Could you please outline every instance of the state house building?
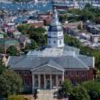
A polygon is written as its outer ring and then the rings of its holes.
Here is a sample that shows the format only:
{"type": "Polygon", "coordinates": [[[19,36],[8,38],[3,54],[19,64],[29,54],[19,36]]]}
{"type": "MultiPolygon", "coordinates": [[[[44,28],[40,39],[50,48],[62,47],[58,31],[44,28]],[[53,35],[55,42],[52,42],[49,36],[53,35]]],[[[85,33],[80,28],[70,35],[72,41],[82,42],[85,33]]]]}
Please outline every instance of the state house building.
{"type": "Polygon", "coordinates": [[[32,90],[36,88],[43,89],[49,89],[58,88],[65,79],[70,79],[73,84],[77,84],[75,83],[80,82],[87,80],[92,80],[94,77],[94,65],[95,65],[94,61],[94,57],[90,57],[83,55],[79,54],[80,50],[74,47],[68,46],[64,44],[64,39],[63,30],[58,18],[58,14],[56,10],[57,9],[54,9],[53,16],[53,20],[48,30],[47,46],[44,48],[38,49],[40,50],[29,51],[27,55],[17,56],[13,56],[9,57],[8,64],[9,68],[14,70],[23,77],[23,86],[25,91],[32,90]]]}

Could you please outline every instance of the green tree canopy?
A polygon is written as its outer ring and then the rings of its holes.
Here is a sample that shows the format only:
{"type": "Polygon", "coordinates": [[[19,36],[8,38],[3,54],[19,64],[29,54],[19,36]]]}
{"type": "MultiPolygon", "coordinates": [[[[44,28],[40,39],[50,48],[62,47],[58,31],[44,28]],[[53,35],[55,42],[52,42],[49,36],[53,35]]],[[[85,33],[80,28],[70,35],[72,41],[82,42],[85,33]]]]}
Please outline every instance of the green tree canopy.
{"type": "Polygon", "coordinates": [[[37,48],[38,48],[38,44],[33,40],[31,40],[31,43],[26,46],[26,49],[31,50],[29,49],[33,49],[33,50],[37,48]]]}
{"type": "Polygon", "coordinates": [[[35,28],[34,26],[26,24],[21,24],[23,25],[19,25],[17,28],[18,30],[24,34],[27,34],[31,39],[35,41],[38,46],[42,46],[46,44],[46,33],[45,35],[46,30],[42,27],[35,28]]]}
{"type": "Polygon", "coordinates": [[[70,80],[68,79],[66,79],[63,83],[62,85],[63,91],[65,95],[70,95],[72,91],[72,85],[70,80]]]}
{"type": "Polygon", "coordinates": [[[94,7],[90,4],[86,4],[86,5],[82,10],[78,9],[70,9],[69,8],[68,13],[73,16],[69,16],[68,19],[69,22],[77,21],[81,21],[79,20],[84,21],[85,21],[89,20],[93,22],[100,23],[100,15],[99,11],[100,13],[100,8],[98,7],[99,8],[95,7],[94,7]]]}
{"type": "Polygon", "coordinates": [[[21,77],[14,72],[14,71],[6,69],[4,72],[3,70],[3,72],[0,76],[0,95],[2,96],[6,96],[19,93],[22,92],[22,81],[21,77]]]}
{"type": "Polygon", "coordinates": [[[95,63],[96,69],[97,67],[100,71],[100,50],[99,49],[97,50],[93,50],[92,54],[91,55],[95,57],[95,63]]]}
{"type": "Polygon", "coordinates": [[[14,46],[10,46],[7,50],[7,54],[10,54],[8,55],[13,56],[18,55],[18,51],[16,47],[14,46]]]}
{"type": "Polygon", "coordinates": [[[87,93],[86,89],[83,87],[79,85],[78,86],[74,86],[73,89],[73,90],[70,97],[71,97],[71,100],[90,100],[90,98],[88,94],[87,93]]]}
{"type": "Polygon", "coordinates": [[[97,99],[99,98],[100,92],[100,83],[96,81],[86,81],[88,82],[83,82],[82,86],[83,84],[83,86],[87,91],[92,100],[97,99]]]}
{"type": "Polygon", "coordinates": [[[67,17],[68,19],[67,14],[62,14],[64,15],[60,15],[59,18],[60,21],[63,22],[67,21],[67,17]]]}
{"type": "Polygon", "coordinates": [[[72,46],[77,47],[79,48],[81,45],[80,41],[77,39],[73,37],[69,36],[66,34],[65,33],[64,40],[65,44],[68,45],[72,46]]]}
{"type": "Polygon", "coordinates": [[[95,57],[95,64],[96,68],[100,69],[100,50],[96,50],[89,47],[86,47],[80,46],[80,52],[81,54],[95,57]]]}
{"type": "Polygon", "coordinates": [[[6,67],[2,62],[0,59],[0,76],[6,68],[6,67]]]}
{"type": "Polygon", "coordinates": [[[28,33],[26,32],[30,29],[31,25],[27,24],[22,24],[17,27],[17,28],[21,33],[26,34],[28,33]]]}
{"type": "Polygon", "coordinates": [[[37,28],[33,28],[31,27],[28,31],[28,33],[31,39],[34,39],[32,40],[36,41],[36,43],[40,46],[42,46],[46,44],[46,35],[44,33],[47,31],[45,29],[41,27],[37,28]]]}

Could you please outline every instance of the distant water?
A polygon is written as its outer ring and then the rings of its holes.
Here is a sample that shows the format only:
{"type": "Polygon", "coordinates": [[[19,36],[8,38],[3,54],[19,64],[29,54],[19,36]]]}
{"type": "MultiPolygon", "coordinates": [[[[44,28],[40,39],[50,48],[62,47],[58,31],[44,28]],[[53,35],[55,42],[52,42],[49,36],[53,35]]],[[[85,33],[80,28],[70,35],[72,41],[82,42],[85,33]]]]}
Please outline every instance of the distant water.
{"type": "MultiPolygon", "coordinates": [[[[41,12],[43,12],[47,11],[52,10],[52,3],[51,2],[49,3],[44,3],[46,4],[40,3],[36,4],[30,3],[31,4],[27,3],[0,3],[0,9],[2,9],[10,11],[23,10],[23,9],[32,10],[37,10],[41,12]]],[[[65,5],[68,4],[66,5],[70,5],[74,2],[68,0],[65,4],[65,2],[61,2],[64,3],[65,5]]],[[[88,2],[88,0],[85,1],[81,2],[83,1],[78,2],[80,6],[81,6],[88,2]]],[[[98,1],[93,1],[95,0],[91,1],[95,4],[99,4],[98,3],[100,4],[98,1]]],[[[61,4],[61,3],[60,2],[60,4],[61,4]]]]}
{"type": "MultiPolygon", "coordinates": [[[[4,10],[8,10],[10,12],[15,12],[19,10],[25,10],[34,11],[35,10],[39,12],[46,12],[52,10],[53,6],[52,7],[52,3],[44,3],[46,4],[40,3],[36,4],[30,3],[32,4],[26,3],[0,3],[0,9],[4,10]]],[[[13,21],[16,23],[22,23],[24,19],[25,20],[28,19],[29,16],[25,15],[25,16],[18,17],[13,21]]],[[[71,2],[64,3],[64,5],[70,5],[74,2],[69,1],[71,2]]],[[[84,6],[84,2],[81,3],[81,1],[79,5],[82,6],[84,6]]]]}
{"type": "MultiPolygon", "coordinates": [[[[0,3],[0,9],[2,9],[10,11],[25,10],[23,9],[30,10],[38,10],[39,12],[43,12],[47,11],[52,10],[52,3],[50,2],[51,3],[47,3],[43,4],[43,3],[34,4],[30,3],[32,4],[26,3],[16,3],[18,4],[14,3],[0,3]]],[[[65,4],[65,2],[59,3],[57,4],[70,5],[74,2],[70,1],[68,3],[68,0],[65,4]]],[[[83,4],[82,3],[82,5],[83,5],[83,4]]]]}
{"type": "Polygon", "coordinates": [[[21,3],[16,3],[18,4],[12,3],[14,4],[10,3],[0,3],[0,9],[11,11],[22,10],[26,9],[27,10],[37,10],[41,12],[43,12],[47,11],[52,10],[52,4],[51,3],[43,4],[41,3],[35,4],[21,3]]]}

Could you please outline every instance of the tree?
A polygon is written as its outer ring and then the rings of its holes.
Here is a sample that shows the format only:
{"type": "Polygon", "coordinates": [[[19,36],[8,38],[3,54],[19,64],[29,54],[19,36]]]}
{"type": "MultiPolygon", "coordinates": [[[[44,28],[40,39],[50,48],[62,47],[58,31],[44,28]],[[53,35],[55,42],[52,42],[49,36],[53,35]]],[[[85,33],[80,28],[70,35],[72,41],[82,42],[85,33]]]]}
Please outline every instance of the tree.
{"type": "Polygon", "coordinates": [[[62,87],[65,95],[70,95],[72,91],[72,85],[70,80],[67,79],[63,82],[62,87]]]}
{"type": "Polygon", "coordinates": [[[33,28],[31,27],[28,31],[28,33],[31,39],[32,39],[40,46],[42,46],[46,44],[46,35],[44,34],[46,30],[45,29],[41,27],[37,28],[33,28]]]}
{"type": "Polygon", "coordinates": [[[95,57],[95,63],[96,69],[97,67],[100,71],[100,50],[93,50],[92,54],[91,55],[95,57]]]}
{"type": "Polygon", "coordinates": [[[2,63],[1,59],[0,62],[0,76],[6,68],[7,67],[3,64],[2,63]]]}
{"type": "Polygon", "coordinates": [[[62,83],[62,87],[58,90],[58,98],[61,98],[59,99],[69,97],[72,91],[72,85],[70,80],[68,79],[67,79],[62,83]]]}
{"type": "Polygon", "coordinates": [[[100,83],[96,81],[86,81],[88,82],[83,82],[82,86],[83,84],[83,86],[87,91],[87,92],[91,98],[92,100],[97,99],[99,98],[100,94],[100,83]]]}
{"type": "Polygon", "coordinates": [[[73,90],[70,96],[71,100],[90,100],[90,98],[88,94],[87,93],[86,89],[83,87],[79,85],[76,86],[75,87],[74,85],[73,90]]]}
{"type": "Polygon", "coordinates": [[[17,28],[21,33],[26,34],[27,34],[28,30],[30,29],[31,25],[26,24],[21,24],[23,25],[19,25],[17,28]]]}
{"type": "Polygon", "coordinates": [[[96,81],[100,83],[100,76],[99,74],[96,80],[96,81]]]}
{"type": "Polygon", "coordinates": [[[79,48],[81,45],[80,41],[77,39],[73,37],[69,36],[66,34],[65,33],[64,40],[65,44],[68,45],[72,46],[77,47],[79,48]]]}
{"type": "Polygon", "coordinates": [[[7,70],[3,71],[2,75],[0,75],[0,95],[2,96],[6,96],[14,94],[18,94],[18,93],[22,92],[22,81],[21,77],[14,72],[14,71],[6,69],[7,70]]]}
{"type": "Polygon", "coordinates": [[[31,40],[31,44],[28,44],[26,47],[26,49],[34,49],[38,48],[38,47],[37,43],[33,40],[31,40]]]}
{"type": "Polygon", "coordinates": [[[25,96],[18,95],[10,95],[7,100],[29,100],[23,97],[25,96]]]}
{"type": "Polygon", "coordinates": [[[59,18],[60,21],[63,22],[67,21],[67,14],[63,14],[65,15],[60,15],[59,18]]]}
{"type": "Polygon", "coordinates": [[[84,9],[88,8],[86,9],[92,9],[94,7],[89,3],[87,3],[84,8],[84,9]]]}
{"type": "Polygon", "coordinates": [[[88,47],[80,46],[80,53],[84,55],[91,56],[92,56],[92,54],[94,50],[92,48],[88,47]]]}
{"type": "Polygon", "coordinates": [[[18,55],[18,51],[16,47],[14,46],[10,46],[7,50],[7,54],[10,54],[8,55],[13,56],[18,55]]]}

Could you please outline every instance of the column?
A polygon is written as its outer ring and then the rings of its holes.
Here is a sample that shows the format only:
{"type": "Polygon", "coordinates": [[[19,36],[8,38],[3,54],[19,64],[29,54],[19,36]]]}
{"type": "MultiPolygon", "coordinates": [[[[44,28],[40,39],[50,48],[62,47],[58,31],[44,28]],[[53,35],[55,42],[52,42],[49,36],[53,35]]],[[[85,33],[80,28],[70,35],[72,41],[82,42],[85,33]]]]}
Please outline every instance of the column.
{"type": "Polygon", "coordinates": [[[34,92],[34,91],[35,85],[34,87],[35,83],[35,80],[33,72],[32,75],[32,92],[34,92]]]}
{"type": "Polygon", "coordinates": [[[38,74],[38,87],[40,90],[41,84],[40,81],[41,83],[40,78],[40,74],[38,74]]]}
{"type": "Polygon", "coordinates": [[[64,72],[63,70],[62,78],[62,82],[64,82],[64,72]]]}
{"type": "Polygon", "coordinates": [[[52,89],[52,75],[50,75],[50,89],[52,89]]]}
{"type": "Polygon", "coordinates": [[[56,75],[56,87],[57,89],[59,84],[58,83],[58,75],[56,75]]]}
{"type": "Polygon", "coordinates": [[[46,80],[46,75],[44,73],[44,89],[46,89],[46,83],[47,85],[46,80]]]}

